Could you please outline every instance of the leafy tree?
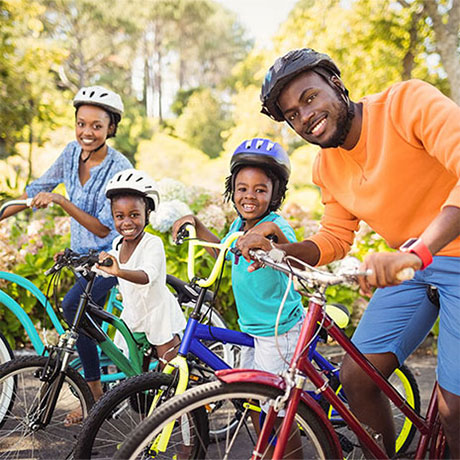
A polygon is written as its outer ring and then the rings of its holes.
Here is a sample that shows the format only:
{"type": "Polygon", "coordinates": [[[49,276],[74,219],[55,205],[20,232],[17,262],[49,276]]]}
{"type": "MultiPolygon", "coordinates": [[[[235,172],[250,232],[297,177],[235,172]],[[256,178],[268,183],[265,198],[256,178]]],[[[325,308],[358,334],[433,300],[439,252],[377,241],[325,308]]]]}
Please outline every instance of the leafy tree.
{"type": "MultiPolygon", "coordinates": [[[[433,66],[427,58],[433,55],[437,40],[433,31],[433,21],[427,17],[427,11],[422,0],[405,1],[383,0],[356,0],[344,3],[339,0],[300,0],[283,25],[276,40],[275,53],[279,54],[291,48],[309,46],[328,53],[336,60],[343,73],[343,79],[352,92],[352,97],[359,97],[365,94],[380,91],[391,83],[404,79],[418,77],[435,84],[442,90],[449,94],[448,82],[433,66]]],[[[457,13],[459,0],[452,1],[449,9],[447,2],[427,0],[428,3],[438,5],[438,11],[443,10],[442,21],[449,21],[450,29],[456,29],[456,46],[449,50],[451,56],[456,53],[456,65],[460,68],[460,60],[458,56],[458,24],[457,13]]]]}
{"type": "Polygon", "coordinates": [[[29,143],[29,164],[26,172],[28,180],[32,175],[32,143],[41,140],[45,132],[54,125],[54,116],[63,110],[59,105],[62,98],[55,88],[53,72],[65,56],[65,52],[56,45],[47,43],[43,34],[43,24],[40,17],[45,8],[37,2],[21,0],[5,0],[0,3],[0,52],[2,56],[0,63],[0,132],[0,154],[4,157],[14,154],[16,141],[25,140],[29,143]]]}
{"type": "Polygon", "coordinates": [[[221,133],[225,130],[230,127],[231,122],[220,101],[210,89],[195,92],[191,97],[181,116],[177,119],[176,126],[176,134],[182,139],[187,141],[193,146],[203,151],[211,158],[218,156],[222,149],[223,141],[221,133]]]}

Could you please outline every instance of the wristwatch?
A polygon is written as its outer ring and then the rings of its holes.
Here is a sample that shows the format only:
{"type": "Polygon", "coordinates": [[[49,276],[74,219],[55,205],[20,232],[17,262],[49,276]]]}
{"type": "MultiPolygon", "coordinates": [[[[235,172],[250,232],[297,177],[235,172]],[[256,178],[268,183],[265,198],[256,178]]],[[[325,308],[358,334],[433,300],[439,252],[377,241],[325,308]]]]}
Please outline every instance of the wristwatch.
{"type": "Polygon", "coordinates": [[[416,254],[422,261],[422,265],[421,270],[424,270],[427,266],[431,264],[433,259],[432,255],[430,251],[423,241],[419,238],[409,238],[404,244],[400,246],[399,250],[402,252],[407,252],[416,254]]]}

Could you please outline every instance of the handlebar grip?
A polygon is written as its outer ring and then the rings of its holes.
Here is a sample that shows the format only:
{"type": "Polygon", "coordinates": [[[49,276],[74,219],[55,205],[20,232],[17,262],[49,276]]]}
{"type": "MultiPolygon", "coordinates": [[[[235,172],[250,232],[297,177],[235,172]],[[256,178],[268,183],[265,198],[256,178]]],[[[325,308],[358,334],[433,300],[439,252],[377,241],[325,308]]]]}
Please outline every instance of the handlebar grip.
{"type": "Polygon", "coordinates": [[[234,255],[238,257],[242,256],[242,252],[237,248],[235,247],[232,248],[231,247],[229,251],[234,254],[234,255]]]}
{"type": "Polygon", "coordinates": [[[178,230],[176,235],[175,244],[179,245],[183,244],[185,239],[190,236],[190,234],[187,228],[189,226],[193,226],[191,223],[187,222],[183,224],[182,224],[180,228],[178,230]]]}
{"type": "Polygon", "coordinates": [[[396,279],[399,281],[404,281],[409,280],[413,278],[415,274],[415,270],[412,268],[410,266],[399,271],[396,275],[396,279]]]}
{"type": "Polygon", "coordinates": [[[107,258],[105,259],[101,262],[99,264],[100,266],[104,266],[109,267],[113,265],[113,260],[111,258],[107,258]]]}

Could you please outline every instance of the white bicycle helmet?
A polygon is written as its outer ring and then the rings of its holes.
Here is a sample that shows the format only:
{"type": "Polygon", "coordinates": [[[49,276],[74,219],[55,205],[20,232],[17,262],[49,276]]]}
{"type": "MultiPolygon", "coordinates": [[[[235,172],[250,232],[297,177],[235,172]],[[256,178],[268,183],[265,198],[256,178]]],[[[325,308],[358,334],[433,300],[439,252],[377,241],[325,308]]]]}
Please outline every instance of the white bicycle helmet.
{"type": "Polygon", "coordinates": [[[133,169],[128,169],[119,172],[108,182],[105,193],[107,198],[111,198],[117,194],[128,193],[135,194],[144,197],[148,204],[149,210],[154,211],[158,209],[160,198],[157,189],[156,183],[146,172],[133,169]]]}
{"type": "Polygon", "coordinates": [[[100,86],[92,86],[90,87],[84,87],[79,90],[73,100],[73,105],[77,108],[81,105],[87,104],[99,106],[111,112],[113,112],[121,116],[124,110],[124,107],[120,96],[112,91],[100,86]]]}

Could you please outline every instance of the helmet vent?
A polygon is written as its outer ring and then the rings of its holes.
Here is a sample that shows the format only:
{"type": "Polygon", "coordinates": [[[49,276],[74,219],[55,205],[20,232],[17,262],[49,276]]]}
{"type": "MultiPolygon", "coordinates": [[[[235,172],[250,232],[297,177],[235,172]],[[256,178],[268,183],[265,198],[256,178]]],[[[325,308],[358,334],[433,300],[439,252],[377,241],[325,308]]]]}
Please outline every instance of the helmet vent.
{"type": "Polygon", "coordinates": [[[100,95],[100,97],[104,97],[108,96],[108,93],[104,93],[100,95]]]}
{"type": "Polygon", "coordinates": [[[136,179],[135,182],[139,182],[143,180],[143,179],[144,178],[140,177],[136,179]]]}
{"type": "Polygon", "coordinates": [[[130,173],[126,179],[126,181],[129,181],[131,178],[133,174],[131,172],[131,175],[130,173]]]}
{"type": "Polygon", "coordinates": [[[256,144],[255,148],[257,149],[261,149],[260,148],[263,144],[264,141],[262,140],[258,140],[256,143],[256,144]]]}
{"type": "Polygon", "coordinates": [[[96,91],[92,91],[89,96],[91,98],[94,96],[95,92],[96,91]]]}
{"type": "Polygon", "coordinates": [[[270,142],[267,145],[266,149],[267,151],[271,151],[274,146],[274,143],[270,142]]]}
{"type": "Polygon", "coordinates": [[[248,140],[246,143],[245,147],[246,149],[250,149],[251,147],[251,140],[248,140]]]}

